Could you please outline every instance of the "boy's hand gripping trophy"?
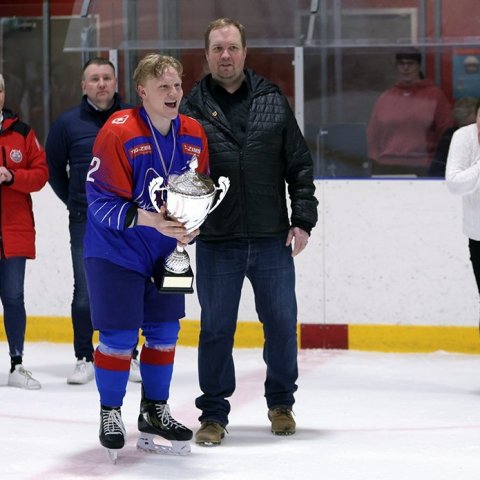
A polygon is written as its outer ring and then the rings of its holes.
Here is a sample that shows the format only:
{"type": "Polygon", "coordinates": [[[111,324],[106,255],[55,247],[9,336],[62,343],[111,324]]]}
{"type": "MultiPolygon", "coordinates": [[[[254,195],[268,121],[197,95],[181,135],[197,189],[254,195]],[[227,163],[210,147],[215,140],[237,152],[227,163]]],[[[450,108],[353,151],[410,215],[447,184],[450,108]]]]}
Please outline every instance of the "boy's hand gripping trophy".
{"type": "MultiPolygon", "coordinates": [[[[153,205],[159,213],[161,207],[157,204],[156,197],[158,192],[166,192],[166,205],[168,214],[184,224],[188,233],[199,227],[205,220],[208,214],[212,212],[222,201],[230,185],[229,179],[223,176],[218,178],[219,187],[216,186],[211,178],[196,172],[198,164],[197,158],[194,154],[189,165],[190,169],[181,175],[171,175],[168,180],[168,185],[161,187],[164,182],[163,178],[159,177],[151,181],[149,185],[149,194],[153,205]],[[220,192],[217,198],[216,191],[220,192]]],[[[189,256],[182,245],[177,244],[176,248],[165,260],[162,270],[159,275],[155,275],[154,280],[160,293],[193,293],[193,276],[189,256]]]]}

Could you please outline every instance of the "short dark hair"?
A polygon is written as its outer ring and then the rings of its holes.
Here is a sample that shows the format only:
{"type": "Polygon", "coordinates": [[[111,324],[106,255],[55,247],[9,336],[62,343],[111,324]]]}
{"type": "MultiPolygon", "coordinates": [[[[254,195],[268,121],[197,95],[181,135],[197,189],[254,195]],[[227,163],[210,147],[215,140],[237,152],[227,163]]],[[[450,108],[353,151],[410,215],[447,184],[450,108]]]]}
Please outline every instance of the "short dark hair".
{"type": "Polygon", "coordinates": [[[205,45],[205,50],[208,51],[210,42],[209,36],[212,31],[221,28],[228,26],[234,26],[239,30],[241,38],[242,46],[244,49],[246,46],[246,37],[245,30],[244,26],[240,23],[234,20],[224,17],[226,18],[219,18],[213,21],[208,25],[204,35],[205,45]]]}
{"type": "Polygon", "coordinates": [[[82,69],[82,77],[83,77],[86,70],[90,65],[109,65],[113,70],[115,74],[115,67],[113,63],[109,60],[101,57],[93,57],[88,60],[84,65],[82,69]]]}
{"type": "Polygon", "coordinates": [[[395,56],[396,62],[398,62],[402,60],[411,60],[421,64],[422,60],[422,56],[421,52],[417,49],[412,47],[409,47],[397,52],[395,56]]]}

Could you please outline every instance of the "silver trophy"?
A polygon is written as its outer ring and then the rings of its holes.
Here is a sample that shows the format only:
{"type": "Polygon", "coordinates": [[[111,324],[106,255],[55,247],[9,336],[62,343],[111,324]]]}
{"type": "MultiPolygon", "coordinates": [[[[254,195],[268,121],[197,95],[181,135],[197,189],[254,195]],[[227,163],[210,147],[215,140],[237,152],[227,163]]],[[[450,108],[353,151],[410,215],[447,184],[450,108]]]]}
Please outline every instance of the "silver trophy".
{"type": "MultiPolygon", "coordinates": [[[[164,178],[158,177],[151,181],[149,185],[149,195],[155,209],[160,213],[160,207],[157,201],[157,196],[160,192],[166,200],[167,213],[185,225],[188,233],[198,228],[205,220],[208,214],[212,212],[220,203],[229,189],[230,183],[229,178],[221,176],[218,180],[219,186],[215,186],[212,179],[195,171],[198,166],[198,158],[194,155],[189,165],[189,170],[180,175],[171,175],[168,179],[168,184],[164,185],[164,178]]],[[[160,292],[165,293],[193,293],[193,276],[189,256],[181,244],[177,244],[176,249],[165,259],[162,270],[154,276],[154,280],[160,292]]]]}

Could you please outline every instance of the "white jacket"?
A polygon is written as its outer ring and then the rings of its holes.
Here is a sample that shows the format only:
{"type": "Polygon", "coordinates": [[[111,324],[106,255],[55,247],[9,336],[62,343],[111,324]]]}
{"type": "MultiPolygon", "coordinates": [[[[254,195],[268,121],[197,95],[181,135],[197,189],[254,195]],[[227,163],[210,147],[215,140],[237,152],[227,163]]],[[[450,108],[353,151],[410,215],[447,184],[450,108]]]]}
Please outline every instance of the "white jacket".
{"type": "Polygon", "coordinates": [[[480,241],[480,155],[479,132],[476,124],[472,124],[456,130],[452,138],[447,159],[446,174],[446,184],[451,193],[463,196],[463,232],[469,238],[475,240],[480,241]]]}

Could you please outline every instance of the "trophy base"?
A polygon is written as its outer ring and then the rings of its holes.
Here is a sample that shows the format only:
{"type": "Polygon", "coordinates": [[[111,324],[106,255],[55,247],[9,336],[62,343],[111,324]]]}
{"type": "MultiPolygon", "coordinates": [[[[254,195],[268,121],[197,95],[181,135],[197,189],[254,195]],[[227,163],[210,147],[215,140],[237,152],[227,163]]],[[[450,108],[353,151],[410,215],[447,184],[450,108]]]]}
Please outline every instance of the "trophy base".
{"type": "Polygon", "coordinates": [[[173,293],[190,294],[194,292],[193,287],[194,274],[190,266],[188,271],[182,274],[172,273],[164,268],[153,277],[154,282],[157,288],[160,293],[173,293]]]}

